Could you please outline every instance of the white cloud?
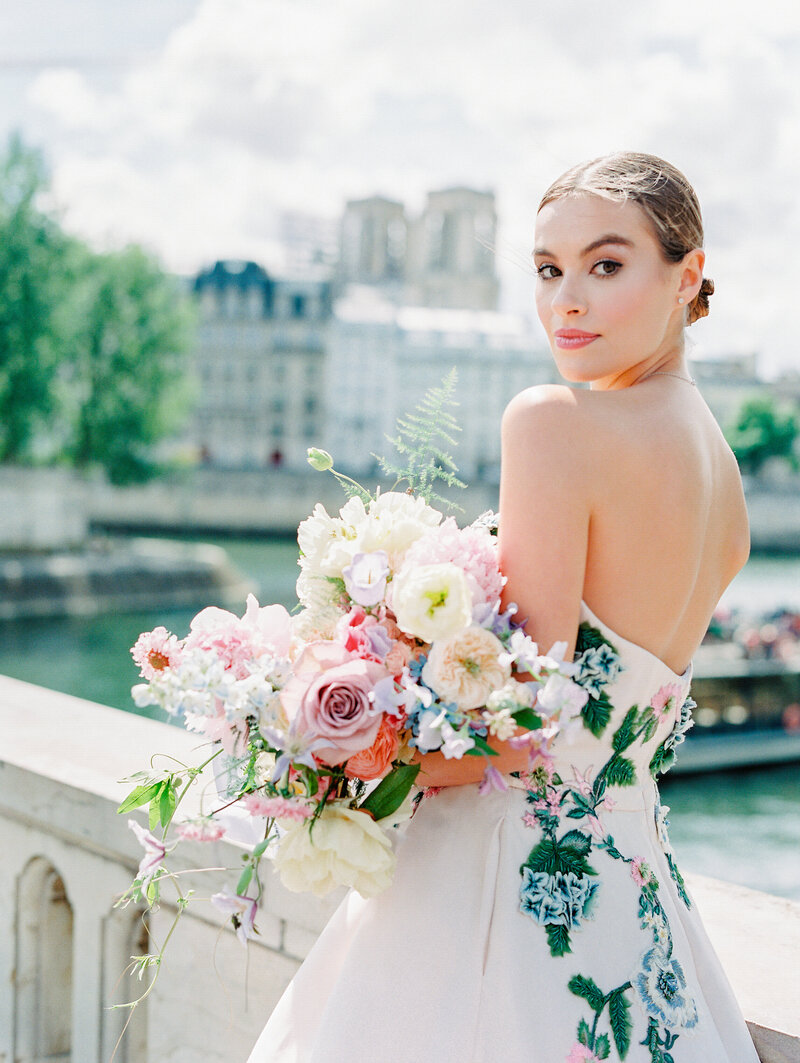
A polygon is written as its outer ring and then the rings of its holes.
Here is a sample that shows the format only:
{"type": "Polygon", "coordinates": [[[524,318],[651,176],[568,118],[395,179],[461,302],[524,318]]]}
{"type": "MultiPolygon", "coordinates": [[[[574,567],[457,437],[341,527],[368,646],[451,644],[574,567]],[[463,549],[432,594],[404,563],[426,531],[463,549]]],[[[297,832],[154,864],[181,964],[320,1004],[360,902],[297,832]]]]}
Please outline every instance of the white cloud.
{"type": "MultiPolygon", "coordinates": [[[[791,305],[800,277],[793,250],[800,236],[796,191],[800,178],[800,11],[775,0],[754,6],[744,0],[710,0],[666,6],[656,0],[580,0],[539,6],[527,0],[405,0],[226,0],[182,1],[188,16],[144,59],[110,81],[68,70],[44,72],[32,85],[27,102],[36,115],[34,129],[51,152],[56,190],[70,225],[97,241],[139,239],[159,250],[174,268],[190,269],[217,255],[244,254],[267,258],[274,254],[277,212],[286,208],[336,215],[345,199],[378,191],[418,204],[427,189],[455,182],[496,188],[502,221],[500,254],[526,259],[538,196],[553,177],[579,159],[626,146],[657,152],[679,165],[696,185],[706,213],[710,271],[719,285],[711,317],[697,329],[709,349],[762,348],[769,359],[789,362],[794,355],[782,307],[791,305]]],[[[504,266],[509,292],[521,304],[527,283],[518,267],[504,266]]]]}

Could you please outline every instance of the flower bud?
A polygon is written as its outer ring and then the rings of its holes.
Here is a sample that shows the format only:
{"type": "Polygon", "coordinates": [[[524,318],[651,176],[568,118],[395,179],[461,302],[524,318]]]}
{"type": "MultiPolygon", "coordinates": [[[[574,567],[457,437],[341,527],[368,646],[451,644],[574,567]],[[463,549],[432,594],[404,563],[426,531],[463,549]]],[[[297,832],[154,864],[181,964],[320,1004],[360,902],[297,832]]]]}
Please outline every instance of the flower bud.
{"type": "Polygon", "coordinates": [[[307,459],[310,466],[317,471],[322,472],[330,470],[333,466],[333,458],[327,451],[313,447],[307,449],[307,459]]]}

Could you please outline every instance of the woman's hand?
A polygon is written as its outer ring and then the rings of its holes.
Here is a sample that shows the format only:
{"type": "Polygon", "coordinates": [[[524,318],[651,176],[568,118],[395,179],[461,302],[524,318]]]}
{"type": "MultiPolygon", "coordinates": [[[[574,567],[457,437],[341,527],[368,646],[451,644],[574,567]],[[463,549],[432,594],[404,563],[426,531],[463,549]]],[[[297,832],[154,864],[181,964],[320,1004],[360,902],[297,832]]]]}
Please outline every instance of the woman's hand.
{"type": "MultiPolygon", "coordinates": [[[[422,766],[415,782],[418,787],[442,787],[474,784],[480,782],[487,766],[487,761],[503,775],[516,771],[527,771],[529,759],[529,748],[527,744],[520,748],[515,748],[506,741],[488,739],[489,744],[496,752],[497,756],[479,756],[465,755],[458,759],[448,759],[438,751],[424,754],[417,752],[411,762],[422,766]]],[[[525,733],[520,728],[517,733],[521,735],[525,733]]]]}

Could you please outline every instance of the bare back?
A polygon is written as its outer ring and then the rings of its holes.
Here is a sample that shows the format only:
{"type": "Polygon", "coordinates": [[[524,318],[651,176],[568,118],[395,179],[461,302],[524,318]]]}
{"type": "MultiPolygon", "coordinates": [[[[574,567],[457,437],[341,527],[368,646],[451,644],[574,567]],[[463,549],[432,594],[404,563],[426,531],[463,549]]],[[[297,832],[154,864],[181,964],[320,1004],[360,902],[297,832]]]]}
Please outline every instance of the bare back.
{"type": "Polygon", "coordinates": [[[530,635],[547,644],[576,629],[580,599],[615,632],[650,651],[678,673],[683,672],[703,635],[721,594],[748,556],[749,532],[741,482],[736,462],[703,398],[687,381],[650,380],[618,391],[575,390],[561,386],[532,388],[513,401],[504,420],[504,461],[507,469],[501,488],[501,562],[509,576],[507,599],[519,603],[530,635]]]}
{"type": "Polygon", "coordinates": [[[679,673],[683,671],[704,634],[722,592],[745,561],[749,547],[748,524],[740,477],[734,456],[700,394],[689,383],[655,380],[620,392],[578,392],[578,401],[588,434],[594,441],[592,451],[596,492],[592,502],[583,596],[589,608],[620,634],[644,646],[679,673]]]}

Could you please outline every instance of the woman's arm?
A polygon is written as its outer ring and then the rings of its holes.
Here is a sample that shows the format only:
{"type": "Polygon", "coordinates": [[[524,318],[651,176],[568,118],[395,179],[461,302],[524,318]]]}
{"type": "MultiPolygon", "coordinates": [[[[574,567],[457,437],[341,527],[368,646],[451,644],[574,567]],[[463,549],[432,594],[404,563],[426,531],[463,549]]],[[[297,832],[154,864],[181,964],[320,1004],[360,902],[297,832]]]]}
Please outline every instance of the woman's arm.
{"type": "Polygon", "coordinates": [[[525,631],[546,653],[555,641],[567,640],[569,656],[575,647],[585,575],[594,484],[591,472],[593,443],[582,400],[589,397],[563,386],[539,386],[523,392],[511,401],[503,417],[499,539],[500,567],[507,579],[502,598],[505,605],[513,601],[518,607],[517,618],[525,621],[525,631]]]}

